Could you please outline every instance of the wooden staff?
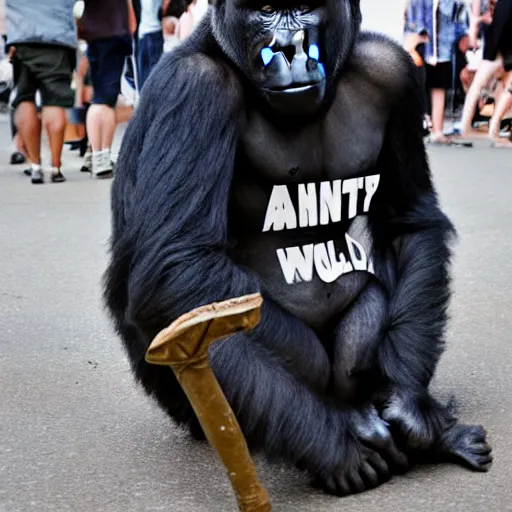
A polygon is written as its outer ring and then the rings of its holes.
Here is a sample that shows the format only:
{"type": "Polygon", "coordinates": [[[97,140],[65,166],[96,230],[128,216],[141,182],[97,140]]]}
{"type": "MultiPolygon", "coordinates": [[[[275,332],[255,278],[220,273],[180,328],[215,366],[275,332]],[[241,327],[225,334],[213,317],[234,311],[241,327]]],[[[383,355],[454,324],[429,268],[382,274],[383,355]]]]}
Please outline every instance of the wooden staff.
{"type": "Polygon", "coordinates": [[[267,512],[271,510],[267,492],[260,483],[244,437],[236,418],[209,364],[208,349],[211,344],[237,332],[252,330],[260,321],[262,297],[258,294],[243,297],[203,306],[183,315],[156,336],[146,354],[146,362],[153,364],[170,366],[187,396],[195,412],[209,443],[214,447],[226,468],[238,501],[240,512],[267,512]]]}

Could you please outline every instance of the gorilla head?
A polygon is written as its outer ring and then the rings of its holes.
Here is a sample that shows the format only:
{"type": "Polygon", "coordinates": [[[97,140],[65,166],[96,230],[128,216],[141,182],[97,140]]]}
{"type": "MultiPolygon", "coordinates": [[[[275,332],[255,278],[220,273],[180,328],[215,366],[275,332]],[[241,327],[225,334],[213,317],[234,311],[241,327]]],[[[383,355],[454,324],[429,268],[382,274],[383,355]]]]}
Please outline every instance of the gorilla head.
{"type": "Polygon", "coordinates": [[[328,91],[332,89],[357,36],[361,20],[359,0],[308,0],[307,5],[298,0],[277,0],[271,4],[264,3],[273,0],[218,0],[213,4],[212,27],[216,40],[226,54],[261,92],[275,110],[284,114],[313,114],[319,110],[328,91]]]}

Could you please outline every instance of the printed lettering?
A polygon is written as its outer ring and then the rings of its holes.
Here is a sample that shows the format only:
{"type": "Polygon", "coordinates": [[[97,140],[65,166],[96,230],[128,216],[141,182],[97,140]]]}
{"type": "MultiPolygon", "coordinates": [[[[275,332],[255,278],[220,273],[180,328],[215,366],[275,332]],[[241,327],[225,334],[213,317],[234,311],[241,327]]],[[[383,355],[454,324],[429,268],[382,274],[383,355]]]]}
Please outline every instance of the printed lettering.
{"type": "Polygon", "coordinates": [[[336,180],[331,183],[327,182],[322,182],[320,185],[320,225],[329,225],[329,218],[332,223],[340,222],[342,213],[341,209],[342,207],[341,180],[336,180]]]}
{"type": "Polygon", "coordinates": [[[317,196],[315,184],[311,183],[306,186],[304,184],[300,184],[298,189],[299,211],[299,223],[300,227],[313,227],[318,225],[317,200],[317,196]]]}
{"type": "Polygon", "coordinates": [[[313,278],[314,250],[314,245],[310,244],[303,247],[294,247],[283,249],[278,249],[277,254],[285,279],[288,284],[294,284],[304,282],[310,282],[313,278]]]}
{"type": "Polygon", "coordinates": [[[273,188],[266,214],[263,231],[264,232],[270,231],[272,227],[274,231],[281,231],[285,229],[294,229],[297,227],[296,214],[286,185],[280,185],[273,188]]]}

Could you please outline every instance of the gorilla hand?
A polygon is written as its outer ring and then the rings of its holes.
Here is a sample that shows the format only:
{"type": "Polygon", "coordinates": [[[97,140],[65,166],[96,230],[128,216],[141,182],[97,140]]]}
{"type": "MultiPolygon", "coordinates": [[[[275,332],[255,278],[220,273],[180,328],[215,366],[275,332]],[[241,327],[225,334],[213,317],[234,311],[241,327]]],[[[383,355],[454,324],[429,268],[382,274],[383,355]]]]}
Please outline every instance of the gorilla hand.
{"type": "Polygon", "coordinates": [[[480,426],[458,424],[451,414],[448,407],[443,407],[427,394],[416,395],[398,389],[393,390],[387,399],[382,411],[382,418],[388,422],[406,449],[420,451],[433,450],[432,455],[436,456],[441,459],[455,460],[477,471],[488,471],[492,462],[491,448],[487,441],[485,430],[480,426]]]}
{"type": "Polygon", "coordinates": [[[374,488],[389,480],[393,472],[404,471],[408,465],[407,457],[397,448],[385,422],[379,416],[374,407],[370,407],[361,411],[353,411],[351,415],[351,431],[347,455],[333,473],[324,478],[320,478],[320,486],[327,492],[335,495],[342,496],[358,493],[374,488]]]}

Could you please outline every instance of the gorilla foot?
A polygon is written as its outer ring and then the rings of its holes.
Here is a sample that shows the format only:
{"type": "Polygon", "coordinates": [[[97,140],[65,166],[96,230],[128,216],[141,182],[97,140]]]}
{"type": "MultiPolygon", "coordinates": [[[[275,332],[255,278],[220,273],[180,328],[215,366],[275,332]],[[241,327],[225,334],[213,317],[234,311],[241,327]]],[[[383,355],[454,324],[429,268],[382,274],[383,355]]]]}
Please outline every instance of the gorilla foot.
{"type": "Polygon", "coordinates": [[[443,436],[442,441],[444,454],[455,461],[476,471],[485,472],[489,470],[492,464],[493,458],[491,453],[492,449],[488,443],[486,437],[486,433],[483,427],[472,425],[465,425],[457,424],[449,429],[443,436]]]}
{"type": "Polygon", "coordinates": [[[398,449],[385,422],[379,417],[375,408],[371,407],[360,411],[353,411],[351,421],[351,429],[352,443],[350,443],[347,455],[333,473],[324,478],[318,478],[316,484],[332,495],[343,496],[358,493],[377,487],[390,479],[393,473],[402,472],[408,467],[407,457],[398,449]]]}
{"type": "Polygon", "coordinates": [[[326,492],[340,497],[363,492],[379,486],[388,481],[391,477],[391,472],[388,465],[382,457],[375,451],[362,445],[355,456],[350,457],[350,461],[345,460],[333,473],[327,477],[316,477],[315,486],[321,488],[326,492]]]}

